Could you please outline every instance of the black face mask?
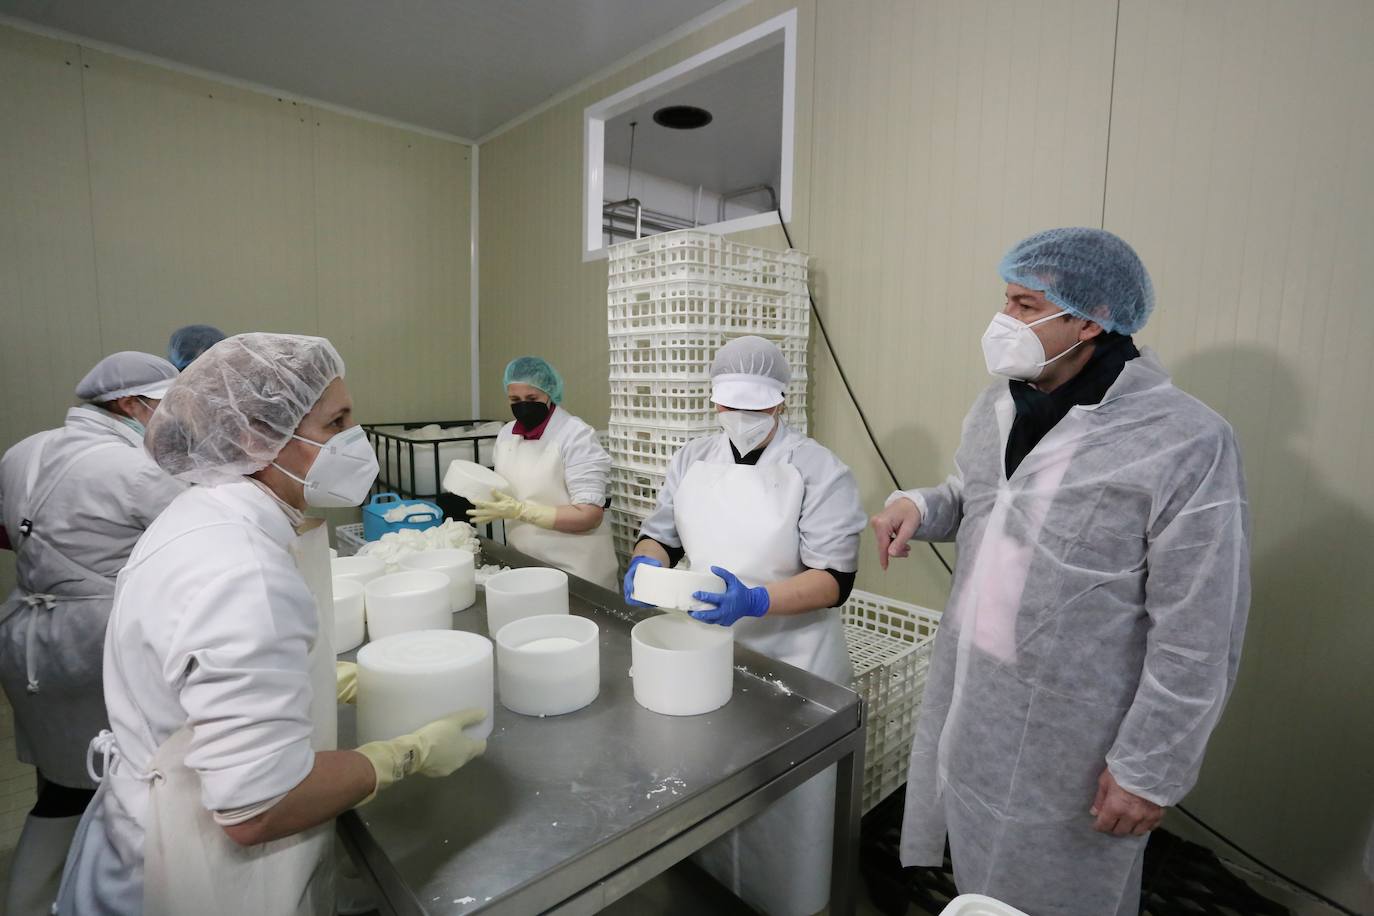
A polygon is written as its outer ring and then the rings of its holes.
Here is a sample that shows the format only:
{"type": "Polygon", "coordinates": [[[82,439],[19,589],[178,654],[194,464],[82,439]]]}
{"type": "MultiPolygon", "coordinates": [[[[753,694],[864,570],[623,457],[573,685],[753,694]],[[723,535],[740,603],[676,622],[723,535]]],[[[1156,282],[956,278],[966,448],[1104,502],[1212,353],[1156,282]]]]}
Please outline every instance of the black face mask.
{"type": "Polygon", "coordinates": [[[533,430],[543,423],[548,416],[552,408],[549,404],[537,401],[518,401],[511,404],[511,411],[514,417],[525,430],[533,430]]]}

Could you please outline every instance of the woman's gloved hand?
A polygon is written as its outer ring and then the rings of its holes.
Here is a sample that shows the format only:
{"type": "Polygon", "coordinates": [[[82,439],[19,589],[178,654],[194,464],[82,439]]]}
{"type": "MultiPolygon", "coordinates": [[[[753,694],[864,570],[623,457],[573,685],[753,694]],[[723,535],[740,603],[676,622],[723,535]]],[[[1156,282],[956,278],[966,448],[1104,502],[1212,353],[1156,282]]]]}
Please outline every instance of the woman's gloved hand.
{"type": "Polygon", "coordinates": [[[635,573],[638,565],[650,565],[656,567],[662,567],[660,561],[647,556],[640,555],[632,558],[623,581],[623,597],[628,605],[638,607],[649,607],[654,606],[644,602],[640,601],[633,598],[635,573]]]}
{"type": "Polygon", "coordinates": [[[771,601],[767,588],[762,586],[751,588],[745,585],[731,572],[721,567],[712,566],[711,571],[726,582],[726,591],[722,593],[698,591],[692,597],[718,606],[715,610],[691,611],[690,616],[702,622],[726,626],[732,625],[743,617],[760,617],[765,615],[769,609],[771,601]]]}
{"type": "Polygon", "coordinates": [[[474,509],[468,510],[467,515],[474,525],[484,525],[496,520],[519,520],[547,529],[553,529],[556,517],[556,507],[546,505],[532,501],[521,501],[502,491],[494,491],[490,501],[473,500],[474,509]]]}
{"type": "Polygon", "coordinates": [[[336,691],[337,701],[342,704],[355,704],[357,697],[357,665],[351,662],[343,661],[336,661],[336,691]]]}
{"type": "Polygon", "coordinates": [[[437,720],[419,728],[415,732],[384,741],[371,742],[356,749],[371,762],[377,774],[376,789],[358,805],[369,803],[381,791],[408,776],[416,774],[432,777],[445,777],[486,751],[486,740],[472,738],[463,733],[464,728],[478,724],[486,718],[486,713],[479,709],[468,709],[437,720]]]}

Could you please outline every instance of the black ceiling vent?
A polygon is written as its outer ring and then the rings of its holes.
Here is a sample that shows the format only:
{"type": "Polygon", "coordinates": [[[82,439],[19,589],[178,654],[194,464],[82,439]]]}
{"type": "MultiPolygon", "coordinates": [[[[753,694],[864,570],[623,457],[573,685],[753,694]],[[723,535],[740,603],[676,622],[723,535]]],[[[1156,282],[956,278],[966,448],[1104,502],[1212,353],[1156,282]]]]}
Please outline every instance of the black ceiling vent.
{"type": "Polygon", "coordinates": [[[711,113],[701,108],[684,105],[675,105],[662,108],[654,112],[653,119],[656,123],[667,128],[679,130],[697,129],[708,125],[713,119],[711,113]]]}

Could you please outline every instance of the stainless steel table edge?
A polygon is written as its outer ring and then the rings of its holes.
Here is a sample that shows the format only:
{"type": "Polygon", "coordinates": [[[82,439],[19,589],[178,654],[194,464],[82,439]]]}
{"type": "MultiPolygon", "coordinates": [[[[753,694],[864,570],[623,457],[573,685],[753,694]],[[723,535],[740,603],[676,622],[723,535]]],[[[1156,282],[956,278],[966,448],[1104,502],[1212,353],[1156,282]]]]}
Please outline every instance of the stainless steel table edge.
{"type": "MultiPolygon", "coordinates": [[[[735,668],[745,674],[811,698],[837,713],[830,720],[793,739],[772,754],[664,812],[673,814],[630,835],[615,836],[564,862],[554,871],[525,883],[481,911],[492,916],[531,916],[537,912],[570,916],[599,911],[739,825],[832,764],[837,766],[829,914],[833,916],[852,916],[855,908],[866,725],[866,713],[861,698],[852,691],[797,668],[737,645],[735,668]],[[794,757],[782,766],[782,756],[794,757]]],[[[409,916],[428,912],[353,810],[339,817],[336,830],[355,865],[369,873],[383,895],[378,908],[382,916],[409,916]]],[[[617,593],[570,575],[568,591],[576,597],[630,623],[663,613],[658,609],[629,608],[617,593]]],[[[545,565],[515,550],[483,539],[483,558],[514,568],[545,565]]]]}
{"type": "Polygon", "coordinates": [[[832,854],[831,896],[828,913],[838,916],[852,916],[856,903],[859,830],[865,732],[858,729],[690,828],[676,834],[586,890],[549,909],[521,909],[508,912],[541,912],[557,916],[581,916],[598,912],[760,812],[779,799],[831,765],[837,765],[834,844],[832,854]]]}

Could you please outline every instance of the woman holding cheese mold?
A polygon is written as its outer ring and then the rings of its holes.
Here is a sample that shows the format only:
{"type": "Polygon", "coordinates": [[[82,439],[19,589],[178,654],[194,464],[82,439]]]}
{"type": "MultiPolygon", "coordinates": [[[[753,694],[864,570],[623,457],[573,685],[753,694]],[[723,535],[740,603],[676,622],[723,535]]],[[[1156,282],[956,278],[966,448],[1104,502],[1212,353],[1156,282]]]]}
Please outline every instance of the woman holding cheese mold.
{"type": "Polygon", "coordinates": [[[569,573],[612,590],[618,587],[618,566],[605,513],[611,459],[597,439],[594,428],[562,407],[564,383],[556,368],[539,356],[520,356],[507,365],[502,379],[514,419],[500,430],[495,448],[495,470],[510,483],[509,491],[494,493],[491,500],[475,502],[468,514],[475,525],[504,519],[508,543],[526,554],[569,573]]]}

